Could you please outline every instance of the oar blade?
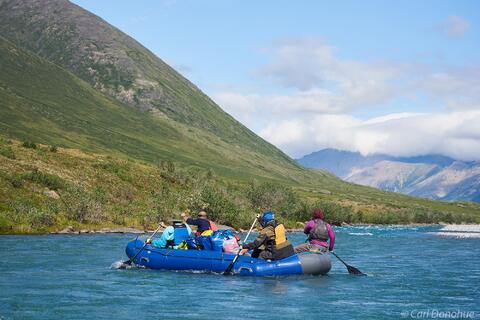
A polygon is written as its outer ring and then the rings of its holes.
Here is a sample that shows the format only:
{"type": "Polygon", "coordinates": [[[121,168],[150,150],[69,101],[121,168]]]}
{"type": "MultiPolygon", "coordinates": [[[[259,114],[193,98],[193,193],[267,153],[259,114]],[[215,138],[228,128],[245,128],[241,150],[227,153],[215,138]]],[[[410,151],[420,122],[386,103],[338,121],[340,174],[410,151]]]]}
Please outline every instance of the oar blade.
{"type": "Polygon", "coordinates": [[[231,269],[229,270],[225,270],[223,273],[224,276],[228,276],[233,275],[233,273],[231,269]]]}
{"type": "Polygon", "coordinates": [[[352,266],[348,265],[346,265],[347,267],[347,269],[349,273],[350,274],[364,276],[365,276],[367,275],[363,273],[358,269],[352,266]]]}
{"type": "Polygon", "coordinates": [[[236,261],[238,257],[237,255],[232,261],[228,267],[227,267],[223,273],[223,275],[229,276],[227,275],[231,275],[235,274],[233,272],[233,268],[236,261]]]}

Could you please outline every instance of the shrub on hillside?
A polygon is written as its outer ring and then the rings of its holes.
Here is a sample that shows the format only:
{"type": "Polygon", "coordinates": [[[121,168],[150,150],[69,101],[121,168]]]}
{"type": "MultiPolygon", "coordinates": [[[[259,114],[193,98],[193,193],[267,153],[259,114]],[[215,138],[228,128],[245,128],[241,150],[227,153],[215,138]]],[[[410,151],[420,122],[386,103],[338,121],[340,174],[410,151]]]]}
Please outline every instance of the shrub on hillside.
{"type": "Polygon", "coordinates": [[[151,201],[151,211],[147,213],[147,220],[154,222],[158,224],[159,221],[165,220],[173,218],[180,218],[177,216],[179,209],[179,204],[184,195],[175,191],[165,182],[161,181],[158,186],[157,190],[152,194],[151,201]]]}
{"type": "Polygon", "coordinates": [[[206,186],[201,193],[201,199],[205,204],[204,208],[208,213],[210,217],[220,223],[229,225],[236,224],[237,220],[237,213],[242,210],[234,202],[229,199],[228,194],[216,189],[211,186],[206,186]]]}
{"type": "Polygon", "coordinates": [[[92,223],[96,224],[108,220],[104,209],[101,203],[98,201],[91,195],[80,187],[78,186],[71,186],[66,189],[66,193],[62,197],[67,210],[67,218],[71,220],[83,223],[92,223]]]}
{"type": "Polygon", "coordinates": [[[296,211],[298,205],[300,204],[297,197],[291,188],[281,185],[268,182],[260,183],[255,181],[249,184],[246,195],[250,202],[252,209],[257,211],[272,210],[281,215],[290,215],[296,211]]]}
{"type": "Polygon", "coordinates": [[[1,155],[8,158],[13,160],[16,159],[14,152],[12,148],[8,146],[2,146],[4,147],[0,147],[0,155],[1,155]]]}
{"type": "Polygon", "coordinates": [[[11,185],[15,188],[22,188],[24,184],[24,181],[22,177],[16,174],[12,175],[9,175],[5,176],[5,179],[10,182],[11,185]]]}
{"type": "Polygon", "coordinates": [[[28,217],[30,222],[30,224],[33,228],[37,228],[48,227],[54,225],[56,221],[54,214],[45,210],[40,209],[35,207],[31,207],[28,213],[28,217]]]}
{"type": "Polygon", "coordinates": [[[325,216],[325,220],[334,225],[341,225],[342,222],[348,223],[352,222],[355,215],[354,211],[350,207],[342,206],[333,202],[321,202],[315,206],[321,208],[324,212],[325,216]]]}
{"type": "Polygon", "coordinates": [[[12,141],[9,139],[5,139],[7,138],[0,137],[0,143],[5,144],[12,144],[12,141]]]}
{"type": "Polygon", "coordinates": [[[5,218],[13,227],[17,228],[20,226],[26,227],[25,231],[37,230],[52,226],[56,223],[56,213],[51,210],[50,206],[44,206],[31,200],[19,199],[20,200],[10,201],[7,204],[7,210],[2,214],[5,218]]]}
{"type": "Polygon", "coordinates": [[[298,222],[302,223],[311,219],[312,215],[313,206],[308,203],[304,201],[298,204],[296,211],[292,212],[292,213],[287,215],[286,217],[290,220],[296,224],[298,222]]]}
{"type": "Polygon", "coordinates": [[[12,225],[10,221],[6,218],[4,216],[0,215],[0,233],[6,233],[11,231],[13,226],[12,225]]]}
{"type": "Polygon", "coordinates": [[[128,184],[124,185],[121,185],[117,186],[115,190],[114,195],[117,199],[128,201],[132,201],[135,197],[136,191],[134,187],[128,184]]]}
{"type": "Polygon", "coordinates": [[[166,160],[162,160],[158,162],[158,167],[162,170],[164,170],[170,173],[176,172],[175,171],[175,164],[170,160],[164,161],[166,160]]]}
{"type": "Polygon", "coordinates": [[[115,174],[116,175],[122,180],[126,182],[130,182],[134,181],[130,174],[130,169],[131,171],[130,165],[125,161],[116,161],[110,160],[112,161],[99,161],[93,164],[94,169],[95,168],[99,168],[115,174]]]}
{"type": "Polygon", "coordinates": [[[51,146],[49,149],[50,152],[56,153],[58,150],[59,149],[55,146],[51,146]]]}
{"type": "Polygon", "coordinates": [[[32,171],[25,173],[21,176],[23,179],[38,183],[43,185],[47,187],[52,190],[56,190],[60,189],[64,186],[64,182],[60,177],[47,173],[41,171],[37,169],[32,170],[32,171]]]}
{"type": "Polygon", "coordinates": [[[25,148],[36,149],[37,147],[37,146],[34,142],[30,141],[24,141],[22,144],[23,147],[25,148]]]}

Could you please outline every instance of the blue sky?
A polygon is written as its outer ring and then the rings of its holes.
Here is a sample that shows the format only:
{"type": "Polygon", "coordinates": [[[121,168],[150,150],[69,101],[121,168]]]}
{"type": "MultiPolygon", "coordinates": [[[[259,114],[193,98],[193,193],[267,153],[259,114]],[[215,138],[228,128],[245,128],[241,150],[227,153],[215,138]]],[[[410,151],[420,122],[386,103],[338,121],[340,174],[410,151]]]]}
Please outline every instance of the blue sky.
{"type": "Polygon", "coordinates": [[[415,155],[429,153],[441,153],[464,159],[480,159],[480,130],[475,123],[480,120],[480,1],[473,1],[246,1],[112,1],[74,0],[76,4],[96,14],[136,39],[175,68],[213,98],[219,105],[257,133],[294,157],[327,147],[370,153],[381,152],[397,155],[415,155]]]}

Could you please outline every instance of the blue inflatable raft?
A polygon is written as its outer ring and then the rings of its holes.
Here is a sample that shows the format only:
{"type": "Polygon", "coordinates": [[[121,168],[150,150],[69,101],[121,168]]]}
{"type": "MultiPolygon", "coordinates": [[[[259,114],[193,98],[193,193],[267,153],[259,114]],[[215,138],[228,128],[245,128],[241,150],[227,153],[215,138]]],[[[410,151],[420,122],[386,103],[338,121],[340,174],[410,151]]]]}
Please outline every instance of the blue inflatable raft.
{"type": "MultiPolygon", "coordinates": [[[[160,249],[147,245],[132,263],[149,268],[163,270],[188,271],[195,271],[219,273],[223,273],[234,259],[235,254],[225,253],[221,251],[197,250],[160,249]]],[[[259,259],[248,256],[240,256],[236,262],[232,271],[236,275],[265,277],[295,275],[325,275],[331,270],[331,261],[328,255],[323,253],[301,253],[279,260],[272,261],[259,259]]],[[[128,243],[126,250],[126,254],[131,260],[144,244],[144,242],[138,238],[128,243]]]]}

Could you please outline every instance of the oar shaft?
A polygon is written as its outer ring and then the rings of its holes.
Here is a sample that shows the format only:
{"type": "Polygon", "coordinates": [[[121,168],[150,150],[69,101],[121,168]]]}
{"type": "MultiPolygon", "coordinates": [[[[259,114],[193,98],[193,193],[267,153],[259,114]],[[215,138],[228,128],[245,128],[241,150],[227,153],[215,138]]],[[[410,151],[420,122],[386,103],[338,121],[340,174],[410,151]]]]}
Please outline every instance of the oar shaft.
{"type": "Polygon", "coordinates": [[[329,252],[331,253],[340,261],[344,264],[350,274],[361,275],[366,275],[363,273],[358,269],[357,268],[350,265],[349,265],[335,253],[333,251],[329,252]]]}
{"type": "Polygon", "coordinates": [[[257,219],[255,219],[253,223],[252,224],[252,225],[247,234],[243,242],[246,243],[246,242],[248,238],[256,223],[257,219]]]}
{"type": "MultiPolygon", "coordinates": [[[[146,246],[147,245],[147,241],[146,240],[144,244],[141,248],[141,249],[134,255],[135,256],[128,261],[133,262],[137,256],[141,253],[146,246]]],[[[157,228],[152,234],[149,238],[150,239],[154,237],[161,227],[161,225],[160,224],[157,228]]]]}
{"type": "MultiPolygon", "coordinates": [[[[245,238],[243,242],[244,243],[246,243],[247,239],[248,239],[250,234],[254,227],[256,223],[256,219],[255,219],[245,238]]],[[[238,261],[238,258],[242,249],[242,247],[240,247],[240,248],[237,253],[237,254],[232,261],[232,266],[236,261],[237,259],[238,261]]]]}
{"type": "MultiPolygon", "coordinates": [[[[223,274],[226,275],[230,274],[232,269],[238,258],[242,249],[242,247],[240,247],[236,255],[230,264],[224,272],[223,274]]],[[[256,223],[257,219],[258,218],[255,218],[250,229],[247,234],[243,242],[246,243],[247,240],[256,223]]]]}
{"type": "Polygon", "coordinates": [[[338,256],[335,252],[331,251],[330,253],[331,253],[340,261],[346,266],[348,265],[345,261],[338,256]]]}

